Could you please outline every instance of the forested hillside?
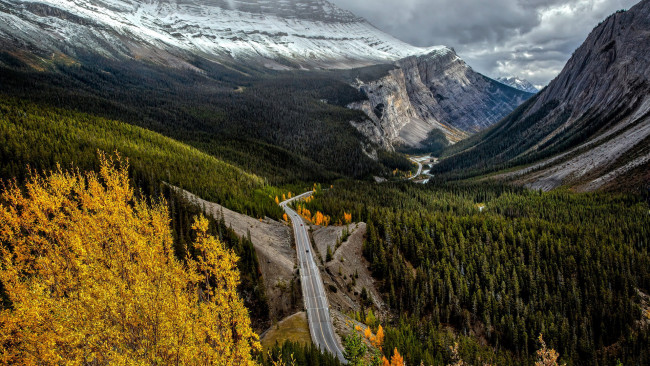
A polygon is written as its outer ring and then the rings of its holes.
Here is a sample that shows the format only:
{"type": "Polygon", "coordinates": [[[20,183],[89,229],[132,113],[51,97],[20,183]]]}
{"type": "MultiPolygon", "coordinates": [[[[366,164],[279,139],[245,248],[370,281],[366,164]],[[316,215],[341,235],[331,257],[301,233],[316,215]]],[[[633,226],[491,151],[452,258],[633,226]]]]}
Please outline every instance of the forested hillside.
{"type": "Polygon", "coordinates": [[[350,212],[355,221],[366,221],[368,229],[364,253],[394,315],[393,326],[388,328],[386,343],[398,348],[410,364],[444,364],[444,347],[437,341],[447,325],[460,335],[470,336],[476,341],[461,343],[460,351],[466,361],[476,363],[481,356],[503,364],[531,364],[539,334],[571,364],[614,364],[618,358],[626,364],[645,364],[650,360],[647,345],[650,340],[647,309],[642,307],[642,295],[650,293],[650,214],[649,201],[639,196],[619,194],[577,194],[562,190],[547,193],[506,186],[448,184],[419,186],[406,183],[374,185],[354,183],[340,183],[333,189],[320,192],[307,206],[312,212],[320,211],[330,215],[334,221],[350,212]],[[483,340],[496,350],[508,350],[507,355],[479,352],[477,347],[483,340]]]}
{"type": "Polygon", "coordinates": [[[266,187],[263,180],[191,147],[147,130],[104,118],[95,117],[87,114],[40,106],[12,98],[0,97],[0,158],[3,163],[0,167],[0,177],[4,179],[17,178],[20,182],[28,173],[27,167],[39,171],[56,168],[56,163],[66,167],[73,166],[83,169],[94,169],[98,166],[97,151],[117,152],[130,159],[133,181],[147,193],[159,192],[159,187],[163,181],[188,190],[206,199],[220,203],[229,208],[256,217],[269,216],[279,218],[282,212],[265,191],[266,187]]]}
{"type": "Polygon", "coordinates": [[[0,92],[45,106],[69,109],[117,120],[151,130],[185,143],[264,178],[273,185],[297,182],[328,181],[344,176],[363,178],[373,174],[379,175],[394,170],[390,162],[396,159],[405,161],[404,157],[385,152],[379,155],[389,159],[376,161],[369,157],[376,149],[349,122],[366,118],[362,112],[346,109],[345,105],[365,97],[347,83],[357,77],[364,78],[383,74],[387,67],[373,67],[357,70],[310,72],[278,72],[254,69],[241,64],[237,70],[210,63],[198,65],[207,72],[174,70],[135,61],[119,62],[89,56],[78,62],[54,60],[37,61],[8,52],[0,52],[0,92]]]}

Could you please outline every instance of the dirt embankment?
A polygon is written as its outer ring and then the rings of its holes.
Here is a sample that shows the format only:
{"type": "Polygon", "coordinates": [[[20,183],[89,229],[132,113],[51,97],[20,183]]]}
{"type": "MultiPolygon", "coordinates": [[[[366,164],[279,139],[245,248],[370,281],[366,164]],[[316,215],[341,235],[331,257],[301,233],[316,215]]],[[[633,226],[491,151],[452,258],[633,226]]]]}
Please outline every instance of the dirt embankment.
{"type": "Polygon", "coordinates": [[[314,229],[312,236],[316,247],[322,256],[324,265],[320,265],[322,276],[330,305],[332,309],[344,313],[360,310],[362,303],[372,304],[375,309],[380,314],[386,311],[386,306],[382,300],[369,270],[369,262],[363,257],[362,250],[363,240],[366,233],[366,223],[358,223],[349,225],[350,236],[336,249],[337,242],[343,233],[345,227],[331,227],[314,229]],[[328,245],[333,250],[332,260],[328,262],[324,260],[328,245]],[[367,294],[367,300],[361,299],[364,287],[367,294]]]}
{"type": "Polygon", "coordinates": [[[271,327],[260,336],[262,346],[265,353],[277,343],[281,344],[285,341],[299,342],[304,344],[311,343],[311,337],[306,312],[302,311],[285,318],[271,327]]]}
{"type": "Polygon", "coordinates": [[[295,270],[296,262],[296,254],[293,244],[291,227],[287,224],[276,221],[268,218],[262,221],[230,210],[220,205],[202,199],[186,191],[181,191],[189,200],[196,203],[205,209],[205,213],[217,219],[223,217],[226,224],[240,236],[245,237],[249,235],[256,251],[265,285],[265,289],[269,302],[271,320],[279,320],[301,309],[303,303],[295,270]]]}

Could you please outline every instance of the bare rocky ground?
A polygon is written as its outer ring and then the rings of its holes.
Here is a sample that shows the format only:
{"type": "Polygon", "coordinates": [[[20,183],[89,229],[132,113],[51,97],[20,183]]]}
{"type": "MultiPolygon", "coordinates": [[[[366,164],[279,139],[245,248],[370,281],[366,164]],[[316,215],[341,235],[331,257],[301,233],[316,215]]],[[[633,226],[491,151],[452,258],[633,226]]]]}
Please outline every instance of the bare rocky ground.
{"type": "Polygon", "coordinates": [[[364,287],[367,291],[377,314],[383,314],[386,310],[386,306],[382,300],[369,270],[369,263],[363,256],[362,251],[363,239],[366,233],[366,223],[349,224],[351,234],[348,239],[341,244],[339,248],[334,251],[338,239],[342,234],[344,227],[315,228],[312,235],[316,246],[324,259],[328,245],[334,252],[332,261],[319,265],[325,287],[327,291],[331,309],[344,313],[359,311],[361,307],[361,294],[364,287]]]}
{"type": "MultiPolygon", "coordinates": [[[[321,227],[313,226],[312,237],[317,256],[320,257],[318,264],[324,263],[326,259],[326,256],[328,245],[331,249],[334,253],[335,248],[338,238],[342,237],[345,226],[335,226],[321,227]]],[[[354,225],[350,228],[353,229],[354,225]]]]}
{"type": "MultiPolygon", "coordinates": [[[[297,283],[295,279],[296,254],[291,233],[291,228],[288,224],[279,222],[268,218],[261,221],[245,215],[235,212],[215,203],[206,201],[186,191],[181,191],[188,199],[205,208],[205,212],[216,219],[223,217],[226,224],[239,235],[244,237],[250,234],[251,240],[256,250],[264,281],[269,302],[271,320],[279,320],[296,311],[295,306],[292,305],[292,279],[297,283]]],[[[296,294],[298,307],[301,307],[302,301],[299,289],[296,294]]]]}

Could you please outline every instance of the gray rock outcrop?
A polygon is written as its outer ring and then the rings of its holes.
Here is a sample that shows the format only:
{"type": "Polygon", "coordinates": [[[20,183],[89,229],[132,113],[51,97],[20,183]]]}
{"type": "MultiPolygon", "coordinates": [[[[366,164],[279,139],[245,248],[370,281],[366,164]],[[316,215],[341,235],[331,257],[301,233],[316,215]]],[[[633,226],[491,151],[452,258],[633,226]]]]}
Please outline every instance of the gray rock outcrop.
{"type": "Polygon", "coordinates": [[[384,146],[396,146],[419,147],[433,129],[440,129],[450,142],[454,143],[497,122],[532,95],[499,83],[474,71],[450,47],[421,56],[413,56],[402,59],[396,62],[397,69],[390,71],[388,75],[378,80],[364,83],[360,81],[355,85],[367,95],[368,101],[350,104],[350,108],[362,110],[370,117],[369,121],[354,124],[359,130],[374,141],[384,146]]]}

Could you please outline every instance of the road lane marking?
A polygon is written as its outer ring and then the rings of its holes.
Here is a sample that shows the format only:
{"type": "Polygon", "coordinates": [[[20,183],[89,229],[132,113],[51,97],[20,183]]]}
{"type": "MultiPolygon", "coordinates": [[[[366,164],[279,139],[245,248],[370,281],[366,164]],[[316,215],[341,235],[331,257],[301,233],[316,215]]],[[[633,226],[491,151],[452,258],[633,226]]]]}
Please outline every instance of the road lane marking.
{"type": "MultiPolygon", "coordinates": [[[[315,312],[323,343],[329,352],[338,357],[341,361],[345,363],[342,352],[335,337],[333,328],[330,324],[331,320],[327,298],[319,271],[312,253],[307,256],[307,248],[312,249],[305,225],[305,223],[299,215],[287,205],[291,201],[311,195],[313,192],[306,192],[298,196],[284,201],[280,205],[284,210],[288,212],[294,227],[294,232],[296,240],[297,251],[299,252],[298,258],[301,266],[302,274],[306,281],[301,281],[308,313],[315,312]],[[306,296],[309,292],[309,287],[311,287],[312,296],[306,296]],[[335,352],[332,352],[331,344],[333,344],[335,352]],[[321,319],[321,310],[323,314],[323,319],[321,319]],[[323,323],[325,323],[325,330],[323,330],[323,323]],[[305,282],[309,281],[309,286],[305,282]],[[299,228],[298,224],[302,224],[299,228]]],[[[313,330],[315,327],[312,315],[310,323],[310,332],[315,341],[320,343],[313,330]]]]}

